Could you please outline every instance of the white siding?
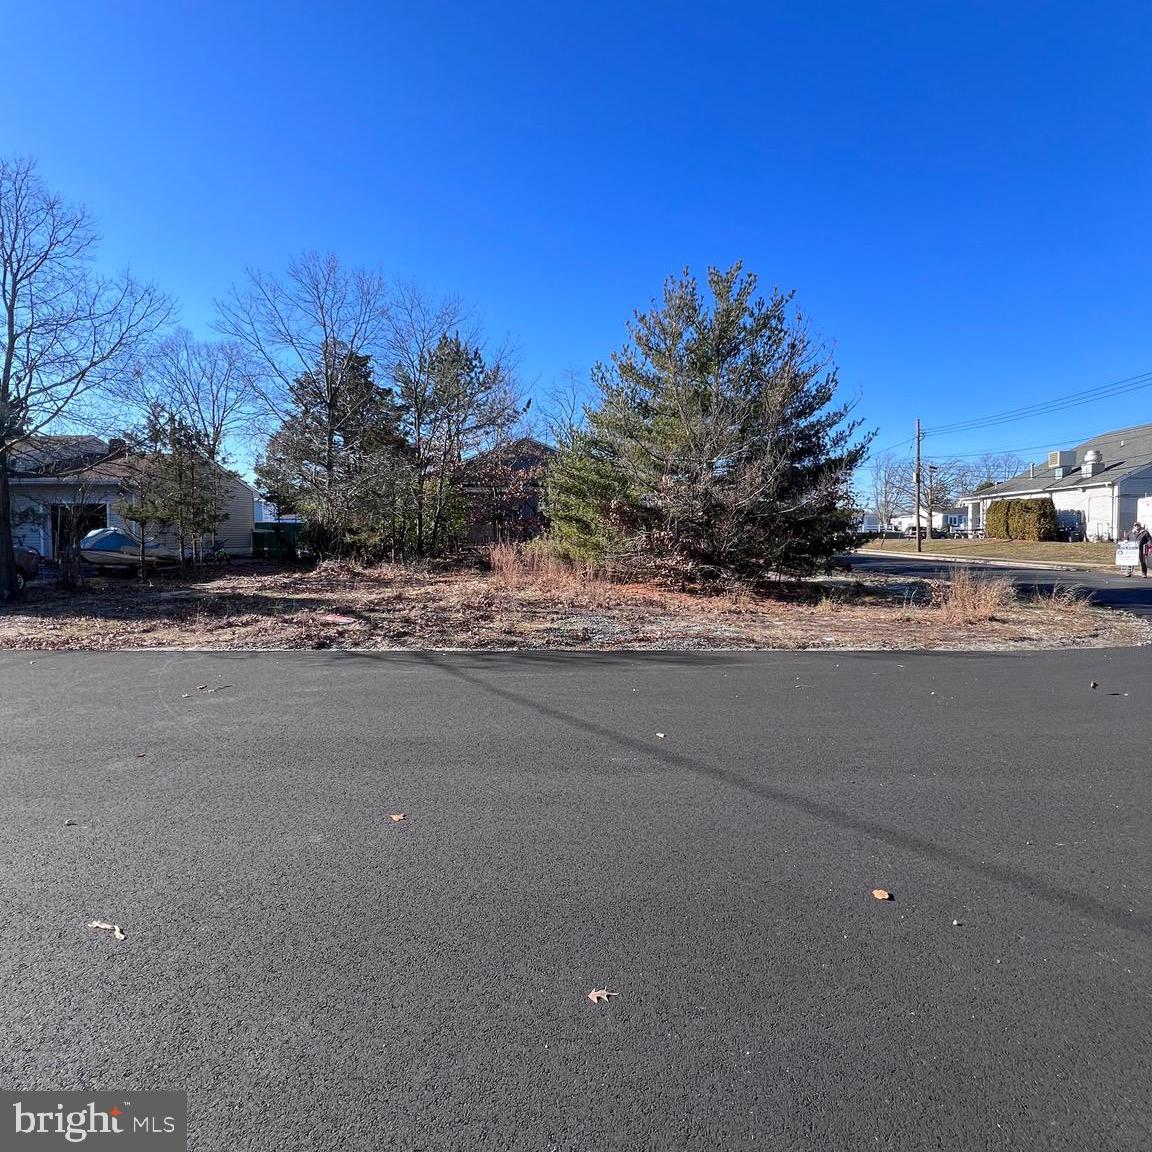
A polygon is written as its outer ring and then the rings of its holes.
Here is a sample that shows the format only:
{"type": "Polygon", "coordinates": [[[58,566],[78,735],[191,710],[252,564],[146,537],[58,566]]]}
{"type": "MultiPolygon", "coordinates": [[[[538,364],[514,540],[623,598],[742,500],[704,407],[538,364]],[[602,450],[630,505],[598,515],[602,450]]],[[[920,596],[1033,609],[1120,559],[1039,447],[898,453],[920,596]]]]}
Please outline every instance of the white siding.
{"type": "Polygon", "coordinates": [[[13,511],[18,514],[25,511],[35,511],[38,517],[33,521],[15,525],[14,541],[17,545],[34,548],[46,559],[53,560],[51,508],[55,505],[74,506],[80,504],[102,504],[106,506],[108,526],[121,526],[112,508],[121,498],[118,487],[108,484],[79,486],[64,484],[31,484],[13,483],[11,487],[13,511]]]}
{"type": "Polygon", "coordinates": [[[240,480],[234,479],[226,497],[224,507],[227,517],[216,531],[217,542],[232,556],[251,557],[253,544],[252,540],[255,498],[251,489],[240,480]]]}

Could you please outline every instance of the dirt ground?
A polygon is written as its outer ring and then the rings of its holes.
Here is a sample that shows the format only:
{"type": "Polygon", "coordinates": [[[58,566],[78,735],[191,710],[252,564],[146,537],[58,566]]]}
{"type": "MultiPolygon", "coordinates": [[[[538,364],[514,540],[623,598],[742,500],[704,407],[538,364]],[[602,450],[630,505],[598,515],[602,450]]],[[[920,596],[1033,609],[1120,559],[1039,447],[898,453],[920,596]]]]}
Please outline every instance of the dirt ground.
{"type": "Polygon", "coordinates": [[[709,595],[583,578],[543,581],[478,571],[431,573],[391,565],[366,569],[331,562],[312,570],[286,570],[249,564],[196,578],[158,577],[143,588],[129,578],[92,578],[81,591],[65,593],[44,582],[31,586],[27,602],[0,611],[0,649],[300,649],[304,648],[419,649],[1005,649],[1134,645],[1152,643],[1152,626],[1126,614],[1091,607],[1072,594],[1039,601],[1020,599],[1008,585],[983,576],[959,596],[947,584],[844,577],[763,595],[740,591],[709,595]]]}

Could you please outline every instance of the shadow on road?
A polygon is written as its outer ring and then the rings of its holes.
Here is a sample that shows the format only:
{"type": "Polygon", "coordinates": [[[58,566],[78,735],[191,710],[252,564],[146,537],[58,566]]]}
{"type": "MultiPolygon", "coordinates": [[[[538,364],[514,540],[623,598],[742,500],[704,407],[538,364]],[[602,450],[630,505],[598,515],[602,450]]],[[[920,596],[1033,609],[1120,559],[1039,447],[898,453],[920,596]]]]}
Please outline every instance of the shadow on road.
{"type": "MultiPolygon", "coordinates": [[[[650,742],[632,738],[547,705],[521,693],[499,687],[486,678],[471,674],[440,653],[419,653],[411,656],[488,694],[569,725],[598,738],[611,741],[633,753],[655,756],[682,770],[698,774],[818,820],[873,838],[894,847],[1017,889],[1112,927],[1148,934],[1152,924],[1149,918],[1105,903],[1087,895],[1057,885],[1017,869],[974,858],[958,850],[845,812],[827,804],[795,795],[783,789],[663,748],[654,751],[650,742]]],[[[358,653],[364,659],[374,654],[358,653]]]]}

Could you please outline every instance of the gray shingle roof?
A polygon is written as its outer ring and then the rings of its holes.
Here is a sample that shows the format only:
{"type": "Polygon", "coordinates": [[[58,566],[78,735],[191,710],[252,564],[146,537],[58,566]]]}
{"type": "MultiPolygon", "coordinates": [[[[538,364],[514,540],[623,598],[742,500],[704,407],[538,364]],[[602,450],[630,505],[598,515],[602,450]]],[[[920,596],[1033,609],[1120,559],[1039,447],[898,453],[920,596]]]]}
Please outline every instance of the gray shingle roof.
{"type": "Polygon", "coordinates": [[[1063,478],[1057,478],[1055,470],[1047,466],[1047,459],[1034,465],[1034,476],[1027,472],[995,486],[970,494],[971,499],[1017,495],[1111,483],[1124,476],[1152,468],[1152,423],[1103,434],[1086,441],[1075,448],[1076,458],[1075,466],[1066,467],[1063,478]],[[1094,449],[1102,454],[1103,468],[1090,477],[1083,474],[1082,467],[1085,453],[1094,449]]]}

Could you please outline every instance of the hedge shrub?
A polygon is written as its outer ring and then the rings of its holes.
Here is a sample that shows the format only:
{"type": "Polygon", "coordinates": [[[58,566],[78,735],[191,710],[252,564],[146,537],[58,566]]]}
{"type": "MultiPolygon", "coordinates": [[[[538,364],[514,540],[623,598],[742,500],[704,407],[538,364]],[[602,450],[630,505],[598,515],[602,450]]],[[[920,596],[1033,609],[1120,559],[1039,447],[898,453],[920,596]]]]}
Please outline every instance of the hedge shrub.
{"type": "Polygon", "coordinates": [[[1012,502],[1003,500],[991,502],[987,510],[984,521],[984,529],[987,537],[1001,539],[1008,539],[1008,505],[1012,502]]]}
{"type": "Polygon", "coordinates": [[[985,519],[985,535],[994,538],[1027,541],[1051,541],[1060,539],[1060,528],[1056,510],[1051,498],[1026,499],[993,501],[989,506],[985,519]]]}

